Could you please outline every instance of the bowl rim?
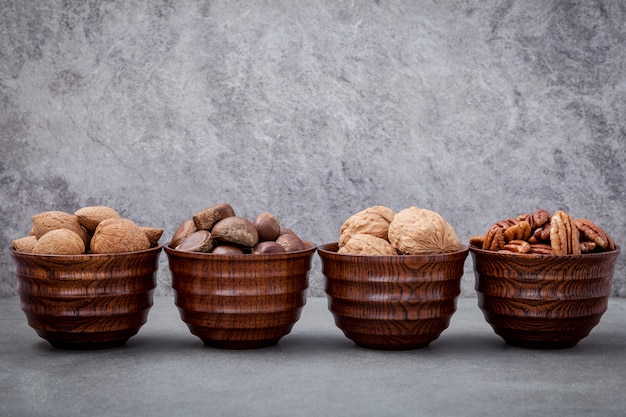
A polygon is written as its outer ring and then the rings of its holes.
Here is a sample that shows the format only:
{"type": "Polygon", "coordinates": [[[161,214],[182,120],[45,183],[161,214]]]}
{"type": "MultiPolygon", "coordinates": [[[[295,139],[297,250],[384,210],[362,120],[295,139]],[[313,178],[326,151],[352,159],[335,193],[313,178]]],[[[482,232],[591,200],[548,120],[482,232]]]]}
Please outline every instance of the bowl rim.
{"type": "Polygon", "coordinates": [[[400,254],[396,255],[374,255],[352,254],[346,254],[338,253],[337,251],[329,250],[329,247],[338,246],[338,241],[334,241],[319,245],[317,249],[318,253],[330,256],[334,256],[341,257],[345,259],[374,259],[383,261],[388,260],[404,259],[409,260],[422,260],[437,257],[447,257],[457,255],[461,255],[468,252],[469,249],[467,245],[459,244],[459,250],[452,252],[445,252],[429,254],[405,255],[400,254]]]}
{"type": "Polygon", "coordinates": [[[468,244],[469,251],[476,254],[512,259],[523,259],[527,260],[532,259],[570,259],[602,257],[613,255],[613,254],[618,255],[621,251],[621,247],[617,244],[615,250],[608,251],[574,254],[544,254],[530,253],[526,254],[509,252],[502,252],[487,250],[483,249],[471,244],[468,244]]]}
{"type": "Polygon", "coordinates": [[[35,259],[62,261],[83,261],[91,259],[99,259],[110,258],[127,257],[133,255],[137,255],[154,252],[160,252],[164,245],[160,244],[156,245],[144,250],[127,252],[109,253],[98,254],[88,253],[72,255],[52,254],[40,254],[25,252],[21,252],[16,250],[12,247],[9,248],[10,255],[13,257],[21,257],[35,259]]]}
{"type": "Polygon", "coordinates": [[[256,254],[252,253],[234,254],[217,254],[202,252],[194,252],[178,250],[169,246],[171,241],[164,244],[163,247],[166,254],[176,256],[186,257],[195,259],[216,260],[274,260],[286,258],[291,258],[313,253],[319,248],[314,242],[306,240],[301,240],[305,245],[305,249],[297,251],[278,253],[266,253],[256,254]]]}

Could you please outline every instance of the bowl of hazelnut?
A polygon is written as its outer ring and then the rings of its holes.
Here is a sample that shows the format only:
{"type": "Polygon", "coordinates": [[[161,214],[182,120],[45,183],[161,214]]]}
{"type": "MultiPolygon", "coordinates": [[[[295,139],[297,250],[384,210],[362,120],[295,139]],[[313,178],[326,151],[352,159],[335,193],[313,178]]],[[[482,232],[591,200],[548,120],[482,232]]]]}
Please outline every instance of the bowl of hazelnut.
{"type": "Polygon", "coordinates": [[[460,244],[453,227],[434,211],[413,207],[396,212],[386,206],[372,206],[349,217],[340,228],[339,241],[322,245],[318,249],[326,282],[325,287],[329,307],[337,327],[358,346],[382,350],[405,350],[425,347],[438,338],[449,325],[450,320],[455,311],[468,248],[460,244]]]}
{"type": "Polygon", "coordinates": [[[297,321],[306,302],[306,293],[309,285],[308,276],[316,246],[311,242],[302,240],[292,230],[282,227],[279,218],[270,212],[259,213],[253,220],[237,215],[230,204],[222,203],[204,209],[182,222],[165,248],[175,294],[175,302],[181,317],[193,335],[197,336],[206,346],[227,349],[254,349],[272,346],[289,333],[297,321]]]}
{"type": "Polygon", "coordinates": [[[551,213],[543,208],[494,223],[485,234],[471,237],[469,248],[473,258],[476,290],[478,298],[478,305],[487,321],[496,333],[509,345],[532,349],[559,349],[574,347],[591,332],[607,309],[612,289],[612,278],[620,249],[605,231],[589,219],[572,217],[568,212],[561,210],[551,213]]]}
{"type": "Polygon", "coordinates": [[[139,226],[131,220],[121,217],[118,212],[107,206],[84,207],[72,214],[64,211],[49,211],[33,215],[30,235],[13,240],[10,254],[14,262],[20,305],[31,328],[54,347],[62,349],[101,349],[123,345],[145,324],[152,305],[159,257],[162,249],[158,242],[163,229],[139,226]]]}

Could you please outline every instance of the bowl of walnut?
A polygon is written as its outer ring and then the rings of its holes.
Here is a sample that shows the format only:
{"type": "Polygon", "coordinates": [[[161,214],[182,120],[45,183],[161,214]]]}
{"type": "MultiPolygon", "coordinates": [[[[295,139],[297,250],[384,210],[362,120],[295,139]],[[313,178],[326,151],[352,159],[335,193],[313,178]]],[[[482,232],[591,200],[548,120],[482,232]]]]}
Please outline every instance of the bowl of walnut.
{"type": "Polygon", "coordinates": [[[397,212],[385,206],[373,206],[351,216],[342,224],[339,235],[339,241],[322,245],[318,249],[326,282],[325,287],[329,307],[336,325],[346,337],[361,347],[384,350],[405,350],[425,347],[438,338],[447,327],[455,311],[468,248],[460,244],[453,227],[438,214],[430,210],[413,207],[397,212]]]}
{"type": "Polygon", "coordinates": [[[620,250],[605,231],[588,219],[574,217],[562,210],[551,213],[542,208],[532,212],[496,222],[485,234],[470,238],[470,251],[474,262],[475,286],[478,297],[478,305],[487,321],[498,335],[509,345],[526,348],[545,349],[557,349],[573,347],[586,337],[599,322],[607,308],[615,266],[620,250]]]}
{"type": "Polygon", "coordinates": [[[299,318],[306,301],[306,294],[309,284],[308,275],[316,245],[311,242],[301,240],[292,230],[282,227],[277,216],[267,212],[259,213],[253,221],[237,215],[230,204],[222,203],[203,209],[181,224],[165,248],[168,259],[176,305],[183,320],[192,334],[196,336],[207,346],[226,349],[254,349],[272,346],[289,333],[299,318]]]}
{"type": "Polygon", "coordinates": [[[84,207],[72,214],[61,211],[48,211],[33,216],[31,234],[13,241],[10,254],[14,262],[20,305],[31,328],[54,347],[64,349],[101,349],[123,345],[145,324],[152,305],[159,257],[162,249],[158,242],[163,230],[150,227],[141,227],[130,220],[121,217],[114,209],[104,206],[84,207]]]}

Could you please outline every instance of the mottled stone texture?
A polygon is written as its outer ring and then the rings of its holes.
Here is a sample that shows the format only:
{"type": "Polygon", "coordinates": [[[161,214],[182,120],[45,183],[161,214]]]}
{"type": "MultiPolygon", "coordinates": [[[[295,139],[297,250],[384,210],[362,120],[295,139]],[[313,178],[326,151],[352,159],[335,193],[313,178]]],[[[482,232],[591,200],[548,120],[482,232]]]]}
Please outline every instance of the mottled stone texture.
{"type": "MultiPolygon", "coordinates": [[[[539,208],[568,210],[574,216],[591,218],[610,232],[619,245],[626,241],[624,194],[626,182],[626,5],[620,1],[300,1],[133,1],[75,0],[30,2],[4,0],[0,2],[0,245],[0,296],[15,295],[13,267],[8,251],[11,240],[29,233],[31,215],[47,210],[73,211],[85,205],[108,204],[139,224],[165,228],[164,243],[182,221],[206,206],[228,201],[240,215],[251,217],[268,210],[303,237],[319,244],[337,240],[340,225],[349,215],[371,205],[382,204],[398,210],[414,205],[437,211],[454,226],[462,242],[485,231],[495,221],[539,208]]],[[[321,265],[316,255],[312,266],[310,295],[323,295],[321,265]]],[[[626,296],[626,263],[621,256],[614,281],[614,294],[626,296]]],[[[164,254],[159,275],[159,293],[172,292],[164,254]]],[[[474,296],[472,265],[467,258],[463,296],[474,296]]]]}

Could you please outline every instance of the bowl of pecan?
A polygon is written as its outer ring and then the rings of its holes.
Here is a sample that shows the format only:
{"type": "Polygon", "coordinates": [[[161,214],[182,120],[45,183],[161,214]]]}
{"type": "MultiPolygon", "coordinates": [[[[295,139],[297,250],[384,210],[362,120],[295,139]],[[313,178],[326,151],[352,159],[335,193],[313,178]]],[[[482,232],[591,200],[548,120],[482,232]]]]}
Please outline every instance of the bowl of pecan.
{"type": "Polygon", "coordinates": [[[509,345],[526,348],[545,349],[557,349],[574,347],[586,337],[599,322],[607,307],[612,288],[612,278],[620,249],[605,231],[589,219],[573,217],[562,209],[552,213],[542,209],[497,222],[484,234],[470,238],[469,249],[473,258],[478,304],[486,320],[497,334],[509,345]]]}
{"type": "Polygon", "coordinates": [[[115,210],[104,206],[82,207],[74,213],[51,211],[40,213],[32,217],[31,235],[13,240],[10,254],[14,262],[21,308],[25,314],[29,325],[42,338],[56,348],[77,350],[100,349],[124,345],[147,321],[149,311],[152,307],[158,261],[162,247],[157,243],[164,230],[150,227],[140,227],[131,220],[122,218],[115,210]]]}
{"type": "Polygon", "coordinates": [[[340,226],[339,241],[318,246],[318,251],[326,281],[325,290],[336,326],[357,345],[366,348],[384,350],[405,350],[425,347],[438,338],[449,325],[450,320],[455,311],[468,248],[460,244],[453,228],[438,214],[430,210],[413,207],[397,212],[383,206],[373,206],[351,216],[340,226]]]}
{"type": "Polygon", "coordinates": [[[237,215],[230,204],[224,203],[205,208],[182,222],[164,249],[168,258],[176,305],[183,320],[192,334],[196,336],[207,346],[226,349],[254,349],[272,346],[289,333],[299,318],[306,301],[306,294],[308,287],[308,275],[316,245],[300,239],[293,231],[282,227],[277,216],[267,212],[260,213],[252,220],[237,215]]]}

